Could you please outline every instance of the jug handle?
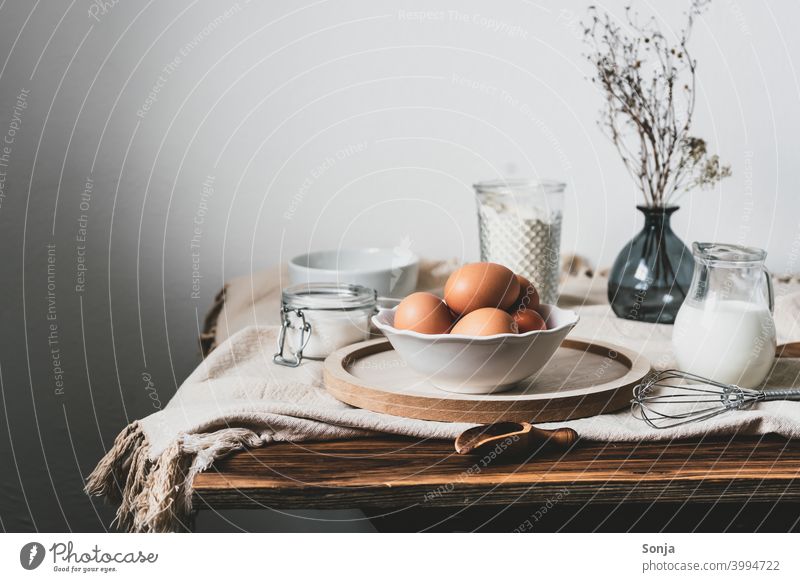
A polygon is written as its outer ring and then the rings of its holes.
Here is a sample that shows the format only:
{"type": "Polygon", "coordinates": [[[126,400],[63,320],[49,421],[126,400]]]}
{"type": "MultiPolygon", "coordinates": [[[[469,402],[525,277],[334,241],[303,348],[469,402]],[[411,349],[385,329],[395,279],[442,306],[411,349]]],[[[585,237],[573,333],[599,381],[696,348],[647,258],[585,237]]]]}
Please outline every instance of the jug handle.
{"type": "Polygon", "coordinates": [[[766,267],[763,267],[763,271],[766,279],[767,286],[768,298],[769,310],[771,314],[774,314],[774,302],[775,304],[774,291],[771,273],[766,267]]]}

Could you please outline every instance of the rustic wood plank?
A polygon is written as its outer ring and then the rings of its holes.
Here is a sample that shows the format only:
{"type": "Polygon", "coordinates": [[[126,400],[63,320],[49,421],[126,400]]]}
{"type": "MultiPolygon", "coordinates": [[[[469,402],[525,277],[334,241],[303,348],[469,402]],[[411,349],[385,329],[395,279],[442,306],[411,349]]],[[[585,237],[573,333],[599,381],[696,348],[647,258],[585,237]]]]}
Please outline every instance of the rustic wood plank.
{"type": "Polygon", "coordinates": [[[775,437],[722,439],[665,443],[579,443],[571,450],[542,453],[530,459],[488,458],[456,456],[452,443],[383,437],[318,443],[283,443],[237,453],[223,460],[194,480],[196,507],[237,508],[317,508],[378,507],[495,505],[543,503],[561,491],[564,503],[690,502],[800,502],[800,443],[775,437]]]}

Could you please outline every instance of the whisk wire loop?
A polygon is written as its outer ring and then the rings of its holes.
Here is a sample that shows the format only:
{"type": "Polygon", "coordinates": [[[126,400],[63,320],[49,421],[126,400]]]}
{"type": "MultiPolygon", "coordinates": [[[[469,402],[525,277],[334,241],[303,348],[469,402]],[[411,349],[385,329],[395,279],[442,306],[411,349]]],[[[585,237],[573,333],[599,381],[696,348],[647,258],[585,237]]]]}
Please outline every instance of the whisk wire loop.
{"type": "Polygon", "coordinates": [[[740,410],[760,401],[778,399],[800,399],[800,390],[782,390],[766,393],[762,390],[754,390],[731,384],[727,384],[678,370],[670,369],[653,374],[644,381],[634,387],[631,403],[633,416],[644,421],[653,428],[664,429],[709,419],[732,410],[740,410]]]}

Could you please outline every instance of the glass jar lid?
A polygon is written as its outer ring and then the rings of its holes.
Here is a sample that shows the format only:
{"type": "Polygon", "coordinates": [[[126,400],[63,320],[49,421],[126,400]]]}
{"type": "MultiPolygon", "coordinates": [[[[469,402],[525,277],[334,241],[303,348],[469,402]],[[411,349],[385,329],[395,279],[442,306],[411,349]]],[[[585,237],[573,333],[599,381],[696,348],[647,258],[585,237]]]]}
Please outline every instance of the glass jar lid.
{"type": "Polygon", "coordinates": [[[375,290],[360,285],[333,283],[305,283],[288,287],[282,291],[282,301],[284,309],[301,309],[348,311],[375,307],[377,300],[377,295],[375,290]]]}

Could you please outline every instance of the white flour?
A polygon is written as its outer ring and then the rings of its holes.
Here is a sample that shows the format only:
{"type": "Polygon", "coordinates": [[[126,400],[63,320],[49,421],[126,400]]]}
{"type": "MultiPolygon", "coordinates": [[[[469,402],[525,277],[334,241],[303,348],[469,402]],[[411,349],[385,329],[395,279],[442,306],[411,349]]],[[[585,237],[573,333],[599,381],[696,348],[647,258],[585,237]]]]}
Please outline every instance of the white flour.
{"type": "Polygon", "coordinates": [[[549,212],[540,208],[518,205],[512,206],[498,202],[484,202],[479,205],[479,217],[481,248],[481,260],[501,264],[530,280],[536,287],[543,303],[554,304],[558,296],[560,261],[560,242],[562,215],[560,211],[549,212]]]}

